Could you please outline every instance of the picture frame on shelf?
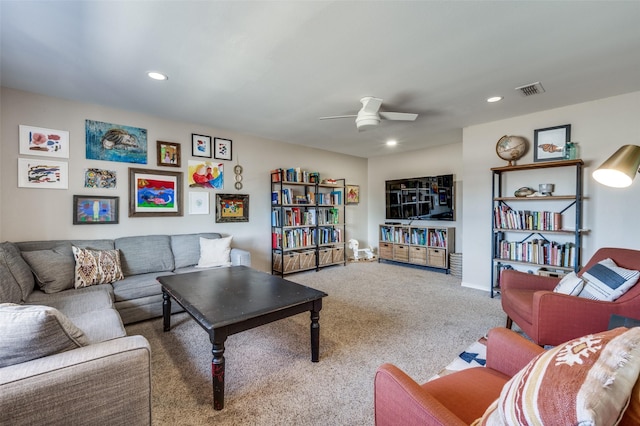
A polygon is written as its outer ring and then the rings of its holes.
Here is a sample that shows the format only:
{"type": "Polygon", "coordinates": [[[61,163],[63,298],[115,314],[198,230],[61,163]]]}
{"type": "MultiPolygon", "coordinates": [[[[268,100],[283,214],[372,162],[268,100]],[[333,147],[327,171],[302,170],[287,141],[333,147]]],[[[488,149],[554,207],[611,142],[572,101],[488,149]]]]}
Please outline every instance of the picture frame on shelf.
{"type": "Polygon", "coordinates": [[[168,142],[162,141],[157,141],[157,162],[158,166],[173,167],[181,167],[181,148],[179,143],[168,142]]]}
{"type": "Polygon", "coordinates": [[[359,195],[359,185],[351,185],[347,184],[346,187],[346,204],[358,204],[360,196],[359,195]]]}
{"type": "Polygon", "coordinates": [[[232,161],[232,140],[228,139],[221,138],[215,137],[214,140],[214,159],[227,160],[232,161]]]}
{"type": "Polygon", "coordinates": [[[183,179],[183,173],[163,170],[155,170],[135,168],[129,168],[129,217],[178,216],[183,216],[183,179]]]}
{"type": "Polygon", "coordinates": [[[18,158],[18,187],[27,188],[52,189],[68,189],[68,181],[69,175],[67,162],[55,161],[44,158],[37,159],[31,158],[18,158]]]}
{"type": "Polygon", "coordinates": [[[564,150],[566,143],[571,140],[571,124],[557,126],[534,130],[534,162],[555,161],[564,159],[564,150]]]}
{"type": "Polygon", "coordinates": [[[63,158],[69,158],[69,131],[51,129],[24,125],[19,125],[19,153],[22,155],[30,155],[63,158]]]}
{"type": "Polygon", "coordinates": [[[196,134],[192,134],[192,156],[197,157],[212,158],[211,148],[212,140],[211,136],[196,134]]]}
{"type": "Polygon", "coordinates": [[[115,196],[95,196],[73,195],[73,225],[119,224],[119,197],[115,196]]]}
{"type": "Polygon", "coordinates": [[[216,193],[216,223],[249,222],[249,194],[222,194],[216,193]]]}

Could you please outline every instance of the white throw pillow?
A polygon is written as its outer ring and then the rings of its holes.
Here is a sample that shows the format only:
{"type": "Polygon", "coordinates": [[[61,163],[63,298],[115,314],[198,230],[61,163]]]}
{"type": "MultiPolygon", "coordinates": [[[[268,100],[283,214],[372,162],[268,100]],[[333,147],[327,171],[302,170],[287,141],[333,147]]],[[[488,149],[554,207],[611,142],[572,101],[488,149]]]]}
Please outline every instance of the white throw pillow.
{"type": "Polygon", "coordinates": [[[200,256],[199,261],[196,267],[200,268],[204,268],[224,266],[231,266],[230,256],[231,247],[230,247],[232,236],[227,237],[225,237],[214,239],[208,239],[200,237],[200,256]]]}
{"type": "Polygon", "coordinates": [[[572,272],[564,276],[554,289],[553,291],[558,293],[575,296],[578,296],[582,290],[584,286],[584,282],[582,278],[577,276],[575,272],[572,272]]]}
{"type": "Polygon", "coordinates": [[[612,259],[607,258],[594,265],[582,274],[585,285],[580,297],[604,301],[614,301],[628,291],[638,280],[640,276],[640,272],[635,270],[631,270],[617,266],[612,259]]]}

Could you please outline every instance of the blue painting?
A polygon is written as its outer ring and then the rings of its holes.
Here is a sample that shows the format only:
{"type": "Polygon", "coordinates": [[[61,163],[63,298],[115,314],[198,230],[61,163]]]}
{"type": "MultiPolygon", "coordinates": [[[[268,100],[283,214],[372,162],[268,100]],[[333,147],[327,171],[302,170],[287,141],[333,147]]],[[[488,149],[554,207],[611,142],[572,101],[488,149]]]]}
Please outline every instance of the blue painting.
{"type": "Polygon", "coordinates": [[[86,158],[90,159],[132,163],[147,164],[147,130],[145,129],[90,120],[86,120],[86,158]]]}

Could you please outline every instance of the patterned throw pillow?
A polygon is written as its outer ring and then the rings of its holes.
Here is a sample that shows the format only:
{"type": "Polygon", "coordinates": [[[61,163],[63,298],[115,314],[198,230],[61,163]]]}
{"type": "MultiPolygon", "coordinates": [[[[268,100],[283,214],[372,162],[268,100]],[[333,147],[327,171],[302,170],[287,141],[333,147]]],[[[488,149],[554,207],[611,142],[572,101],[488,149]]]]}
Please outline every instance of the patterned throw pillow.
{"type": "Polygon", "coordinates": [[[584,285],[582,278],[578,277],[574,271],[564,276],[554,289],[553,291],[558,293],[575,296],[578,296],[583,289],[584,285]]]}
{"type": "Polygon", "coordinates": [[[72,248],[75,260],[75,265],[74,286],[76,289],[93,285],[111,283],[124,278],[121,266],[119,250],[101,250],[83,249],[73,246],[72,248]]]}
{"type": "Polygon", "coordinates": [[[499,398],[487,410],[481,419],[473,424],[496,425],[542,424],[547,425],[614,425],[622,416],[640,372],[640,327],[628,329],[621,327],[616,329],[575,339],[555,347],[539,355],[505,384],[499,398]]]}
{"type": "Polygon", "coordinates": [[[580,294],[580,297],[604,301],[614,301],[628,291],[637,282],[640,275],[640,271],[630,270],[617,266],[612,259],[607,258],[594,265],[582,274],[582,278],[585,282],[584,288],[580,294]]]}

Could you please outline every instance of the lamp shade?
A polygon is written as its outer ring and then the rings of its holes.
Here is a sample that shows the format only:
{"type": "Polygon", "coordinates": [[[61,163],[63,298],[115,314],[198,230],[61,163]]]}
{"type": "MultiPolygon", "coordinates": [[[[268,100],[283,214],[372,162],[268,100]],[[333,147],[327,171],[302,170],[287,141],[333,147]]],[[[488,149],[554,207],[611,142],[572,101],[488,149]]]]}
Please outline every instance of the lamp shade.
{"type": "Polygon", "coordinates": [[[616,187],[627,187],[631,184],[640,166],[640,146],[634,145],[625,145],[620,148],[598,168],[594,171],[592,175],[596,181],[607,186],[616,187]]]}

